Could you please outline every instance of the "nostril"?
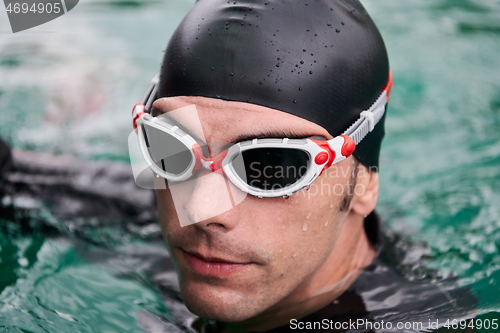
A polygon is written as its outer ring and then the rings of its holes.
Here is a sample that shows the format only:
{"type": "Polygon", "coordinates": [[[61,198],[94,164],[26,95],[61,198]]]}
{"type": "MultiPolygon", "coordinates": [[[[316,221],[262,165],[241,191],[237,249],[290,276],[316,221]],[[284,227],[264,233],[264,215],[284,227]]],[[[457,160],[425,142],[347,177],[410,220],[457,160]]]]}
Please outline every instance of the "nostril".
{"type": "Polygon", "coordinates": [[[219,223],[212,222],[207,224],[206,223],[206,227],[211,227],[224,228],[224,226],[223,225],[219,223]]]}

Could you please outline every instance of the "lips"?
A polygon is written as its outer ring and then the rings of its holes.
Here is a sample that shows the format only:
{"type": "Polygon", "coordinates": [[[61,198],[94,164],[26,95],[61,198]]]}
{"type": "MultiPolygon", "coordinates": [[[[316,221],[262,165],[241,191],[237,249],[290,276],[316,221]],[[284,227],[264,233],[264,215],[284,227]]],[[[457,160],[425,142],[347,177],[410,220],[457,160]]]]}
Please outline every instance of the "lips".
{"type": "Polygon", "coordinates": [[[199,255],[201,254],[187,252],[180,248],[179,250],[181,257],[193,273],[202,275],[217,276],[222,277],[227,276],[241,272],[253,265],[253,263],[249,262],[242,263],[214,257],[206,257],[199,255]]]}

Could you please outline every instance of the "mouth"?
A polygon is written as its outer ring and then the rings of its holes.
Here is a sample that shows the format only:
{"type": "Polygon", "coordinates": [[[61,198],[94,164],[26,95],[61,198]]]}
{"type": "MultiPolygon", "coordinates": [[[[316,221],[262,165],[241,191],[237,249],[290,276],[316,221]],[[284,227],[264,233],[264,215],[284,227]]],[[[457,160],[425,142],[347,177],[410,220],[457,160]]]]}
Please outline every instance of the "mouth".
{"type": "Polygon", "coordinates": [[[241,272],[253,265],[255,263],[249,262],[238,262],[221,258],[205,256],[203,256],[197,253],[190,253],[178,247],[178,252],[180,252],[180,256],[192,272],[196,274],[209,276],[220,277],[227,276],[241,272]]]}

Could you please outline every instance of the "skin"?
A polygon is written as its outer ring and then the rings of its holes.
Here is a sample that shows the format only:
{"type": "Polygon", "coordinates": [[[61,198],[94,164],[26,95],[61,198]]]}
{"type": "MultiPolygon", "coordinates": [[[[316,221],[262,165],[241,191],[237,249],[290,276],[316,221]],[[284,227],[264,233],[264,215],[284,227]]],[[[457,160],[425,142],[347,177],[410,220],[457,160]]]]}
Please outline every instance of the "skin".
{"type": "MultiPolygon", "coordinates": [[[[301,190],[287,198],[258,198],[247,194],[242,202],[231,209],[219,214],[217,197],[214,193],[214,183],[223,181],[224,177],[218,173],[201,170],[197,181],[186,182],[186,191],[177,191],[182,208],[175,210],[171,189],[156,190],[160,222],[164,238],[177,270],[183,299],[190,310],[201,317],[224,322],[218,329],[225,332],[263,331],[289,324],[290,318],[301,318],[329,304],[348,288],[364,268],[371,263],[376,254],[364,233],[363,220],[375,207],[378,194],[378,175],[361,165],[356,180],[356,189],[347,209],[339,211],[345,193],[326,191],[301,190]],[[188,264],[184,252],[246,264],[242,270],[226,276],[208,276],[194,272],[188,264]],[[192,221],[191,225],[180,227],[180,219],[192,221]]],[[[324,128],[301,118],[276,110],[252,104],[199,97],[173,97],[156,100],[152,114],[157,116],[188,105],[196,105],[203,134],[191,118],[177,113],[175,119],[194,135],[205,138],[212,156],[220,152],[221,145],[213,142],[235,142],[240,136],[261,137],[261,133],[292,134],[304,137],[318,135],[329,139],[333,138],[324,128]]],[[[314,183],[320,188],[341,188],[347,191],[353,168],[353,157],[349,157],[324,172],[314,183]]]]}

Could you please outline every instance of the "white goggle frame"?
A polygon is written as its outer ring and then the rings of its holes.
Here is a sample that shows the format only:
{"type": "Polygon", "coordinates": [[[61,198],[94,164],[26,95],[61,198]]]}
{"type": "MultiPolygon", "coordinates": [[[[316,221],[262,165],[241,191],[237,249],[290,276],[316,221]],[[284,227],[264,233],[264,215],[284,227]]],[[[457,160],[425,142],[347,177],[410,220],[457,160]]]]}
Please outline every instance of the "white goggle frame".
{"type": "Polygon", "coordinates": [[[372,106],[367,110],[361,112],[360,117],[341,135],[327,141],[322,141],[310,139],[267,138],[250,140],[237,143],[213,158],[206,158],[201,153],[196,153],[198,144],[190,135],[163,117],[153,117],[149,114],[152,104],[156,97],[158,82],[158,75],[153,78],[151,86],[147,93],[143,104],[137,104],[132,111],[134,128],[138,131],[139,145],[143,156],[149,166],[156,175],[173,182],[185,181],[190,178],[201,168],[221,173],[227,177],[237,188],[246,193],[259,197],[273,197],[288,196],[308,186],[328,167],[343,160],[351,155],[357,145],[375,126],[383,116],[392,84],[392,78],[390,74],[389,83],[372,106]],[[260,148],[275,148],[296,149],[306,152],[309,156],[307,171],[299,180],[287,187],[266,190],[249,185],[246,180],[241,178],[235,170],[232,162],[237,158],[241,158],[243,152],[260,148]],[[188,167],[180,174],[168,173],[157,165],[151,157],[142,131],[143,125],[147,125],[170,135],[184,144],[191,155],[191,161],[188,167]]]}

